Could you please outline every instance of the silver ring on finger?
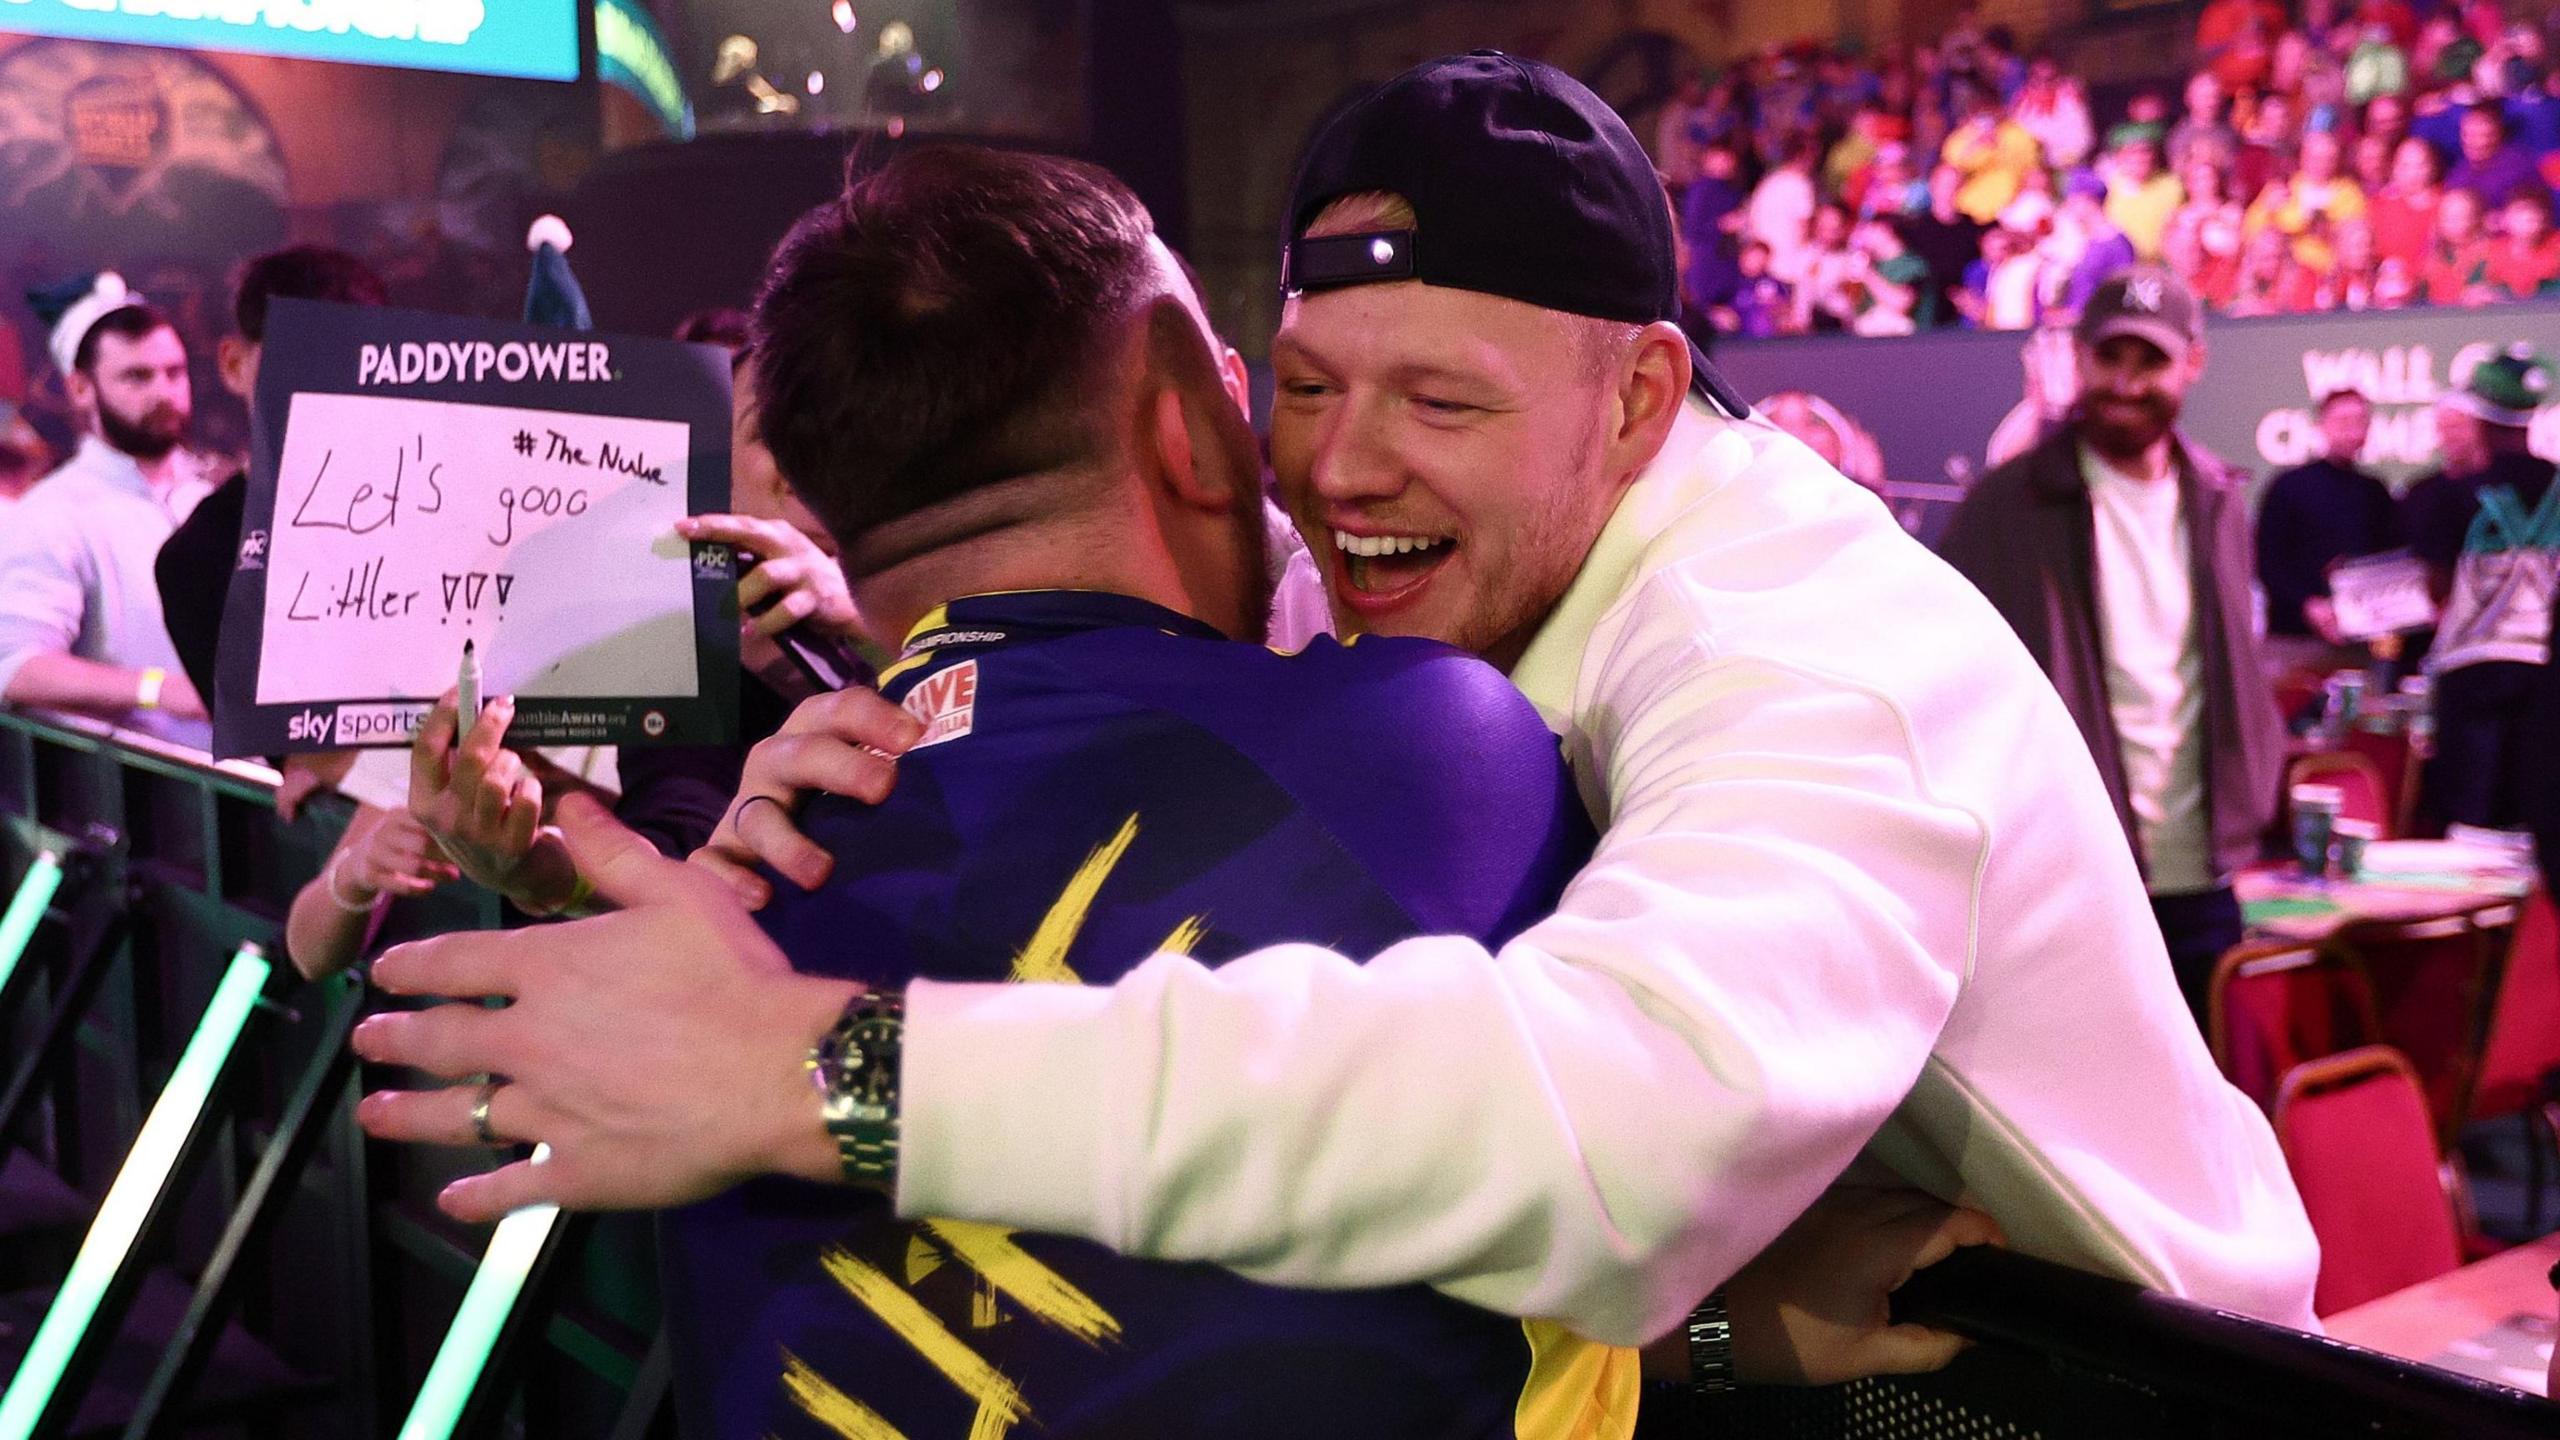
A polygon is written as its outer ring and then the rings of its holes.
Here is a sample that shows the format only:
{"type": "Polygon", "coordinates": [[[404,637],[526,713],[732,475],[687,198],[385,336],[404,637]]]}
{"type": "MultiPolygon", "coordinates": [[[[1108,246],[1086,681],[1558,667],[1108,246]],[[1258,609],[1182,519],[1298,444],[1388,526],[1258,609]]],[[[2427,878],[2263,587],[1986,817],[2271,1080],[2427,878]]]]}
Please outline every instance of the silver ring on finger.
{"type": "Polygon", "coordinates": [[[474,1136],[481,1145],[491,1148],[505,1148],[509,1143],[496,1133],[491,1125],[490,1112],[493,1097],[506,1083],[503,1079],[493,1076],[478,1087],[476,1100],[470,1112],[470,1120],[474,1136]]]}

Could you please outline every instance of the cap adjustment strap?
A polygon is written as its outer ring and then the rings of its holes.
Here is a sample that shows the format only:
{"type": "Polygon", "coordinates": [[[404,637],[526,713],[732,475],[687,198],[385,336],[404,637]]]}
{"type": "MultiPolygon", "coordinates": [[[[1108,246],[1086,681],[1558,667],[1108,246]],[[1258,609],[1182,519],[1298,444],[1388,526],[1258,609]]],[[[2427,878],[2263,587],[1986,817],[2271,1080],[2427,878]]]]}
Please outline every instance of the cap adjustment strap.
{"type": "Polygon", "coordinates": [[[1358,284],[1408,280],[1416,277],[1414,230],[1396,229],[1294,239],[1284,257],[1283,290],[1292,293],[1358,284]]]}

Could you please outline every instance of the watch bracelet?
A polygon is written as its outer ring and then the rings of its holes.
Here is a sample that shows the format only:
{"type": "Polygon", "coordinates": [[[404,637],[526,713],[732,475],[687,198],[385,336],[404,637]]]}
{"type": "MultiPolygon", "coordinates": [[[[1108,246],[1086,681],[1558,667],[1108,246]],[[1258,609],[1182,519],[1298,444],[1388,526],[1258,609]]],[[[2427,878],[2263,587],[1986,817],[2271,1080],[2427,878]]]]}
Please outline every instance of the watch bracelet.
{"type": "Polygon", "coordinates": [[[1718,1395],[1732,1392],[1737,1384],[1732,1352],[1731,1325],[1721,1287],[1702,1300],[1685,1322],[1690,1369],[1689,1387],[1697,1395],[1718,1395]]]}

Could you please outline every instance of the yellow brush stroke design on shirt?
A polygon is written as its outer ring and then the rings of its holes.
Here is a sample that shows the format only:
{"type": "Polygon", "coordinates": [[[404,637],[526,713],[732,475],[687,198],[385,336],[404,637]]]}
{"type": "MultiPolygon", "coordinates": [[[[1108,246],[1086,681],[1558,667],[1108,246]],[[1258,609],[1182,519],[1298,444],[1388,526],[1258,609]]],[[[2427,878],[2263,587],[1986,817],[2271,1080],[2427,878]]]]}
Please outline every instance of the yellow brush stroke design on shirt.
{"type": "Polygon", "coordinates": [[[1515,1410],[1515,1433],[1522,1440],[1627,1440],[1633,1433],[1641,1385],[1640,1356],[1635,1349],[1598,1344],[1575,1335],[1551,1321],[1528,1320],[1521,1323],[1531,1350],[1531,1370],[1515,1410]]]}
{"type": "Polygon", "coordinates": [[[834,1386],[799,1357],[786,1349],[783,1383],[791,1398],[806,1414],[844,1440],[908,1440],[904,1434],[875,1411],[834,1386]]]}
{"type": "Polygon", "coordinates": [[[1115,1317],[1061,1275],[1014,1243],[1012,1228],[949,1220],[928,1220],[925,1228],[997,1289],[1038,1318],[1092,1345],[1119,1339],[1122,1330],[1115,1317]]]}
{"type": "Polygon", "coordinates": [[[1039,924],[1032,939],[1014,959],[1011,979],[1025,983],[1078,984],[1081,978],[1065,962],[1101,886],[1125,854],[1138,832],[1139,816],[1133,812],[1112,839],[1091,852],[1039,924]]]}
{"type": "Polygon", "coordinates": [[[1207,915],[1198,915],[1184,920],[1157,948],[1161,952],[1189,957],[1201,939],[1205,937],[1207,915]]]}
{"type": "Polygon", "coordinates": [[[981,1402],[970,1429],[968,1440],[1002,1440],[1011,1430],[1012,1422],[991,1402],[981,1402]]]}
{"type": "Polygon", "coordinates": [[[991,1411],[1007,1426],[1030,1413],[1016,1384],[973,1351],[885,1273],[841,1249],[831,1249],[823,1256],[823,1266],[832,1278],[979,1406],[979,1418],[972,1435],[984,1432],[991,1411]]]}

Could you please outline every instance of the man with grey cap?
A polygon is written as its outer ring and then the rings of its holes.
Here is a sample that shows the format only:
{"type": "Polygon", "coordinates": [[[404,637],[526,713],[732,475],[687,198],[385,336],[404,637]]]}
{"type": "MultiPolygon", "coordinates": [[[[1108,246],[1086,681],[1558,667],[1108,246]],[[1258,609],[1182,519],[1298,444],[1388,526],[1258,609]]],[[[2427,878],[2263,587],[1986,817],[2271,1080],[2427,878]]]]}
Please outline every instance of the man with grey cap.
{"type": "Polygon", "coordinates": [[[2231,875],[2256,857],[2276,800],[2284,734],[2263,674],[2251,602],[2254,551],[2242,477],[2176,434],[2178,412],[2205,364],[2199,302],[2169,270],[2142,265],[2107,278],[2082,313],[2075,336],[2081,392],[2066,423],[2032,450],[1984,474],[1955,513],[1939,552],[1989,597],[2055,684],[2095,759],[2143,875],[2180,989],[2201,1025],[2214,964],[2244,933],[2231,875]]]}
{"type": "MultiPolygon", "coordinates": [[[[1732,399],[1669,320],[1677,303],[1667,214],[1641,150],[1602,101],[1553,68],[1485,52],[1426,63],[1346,111],[1313,143],[1287,217],[1290,295],[1276,344],[1272,452],[1283,500],[1311,543],[1339,626],[1467,647],[1505,669],[1562,738],[1583,800],[1607,830],[1558,911],[1495,951],[1461,937],[1414,938],[1362,960],[1315,943],[1257,950],[1214,969],[1161,952],[1107,987],[913,984],[892,1027],[899,1059],[867,1075],[875,1122],[894,1128],[900,1214],[954,1217],[1092,1239],[1131,1256],[1206,1261],[1273,1283],[1320,1288],[1412,1284],[1628,1346],[1671,1330],[1829,1185],[1903,1182],[1991,1212],[2013,1245],[2221,1306],[2307,1326],[2316,1248],[2265,1121],[2217,1073],[2184,1015],[2119,825],[2067,712],[1996,614],[1869,495],[1732,399]]],[[[445,1203],[482,1217],[539,1199],[614,1205],[725,1184],[739,1160],[699,1134],[701,1059],[717,1044],[774,1060],[818,1037],[760,1018],[773,959],[741,912],[640,858],[597,877],[627,911],[539,934],[450,937],[395,951],[376,968],[386,988],[472,995],[503,975],[518,1004],[570,1018],[632,1008],[679,967],[688,991],[720,999],[687,1063],[524,1032],[505,1064],[479,1067],[471,1013],[380,1016],[357,1039],[372,1059],[438,1055],[446,1071],[496,1068],[550,1159],[461,1182],[445,1203]]],[[[786,805],[803,788],[877,792],[883,766],[842,741],[915,744],[914,722],[826,696],[752,759],[715,862],[750,896],[766,884],[736,862],[761,857],[794,884],[822,876],[786,805]]],[[[722,1101],[746,1120],[800,1106],[792,1153],[751,1158],[804,1174],[832,1163],[818,1104],[740,1070],[743,1093],[722,1101]]],[[[369,1124],[454,1136],[469,1092],[368,1102],[369,1124]]]]}

